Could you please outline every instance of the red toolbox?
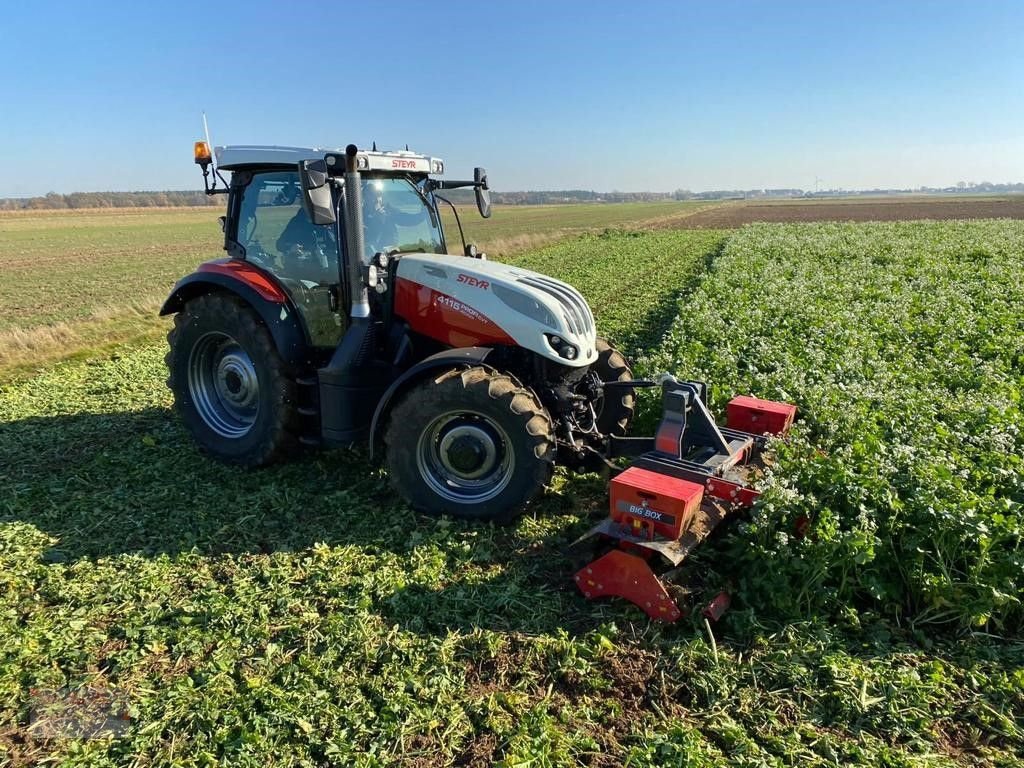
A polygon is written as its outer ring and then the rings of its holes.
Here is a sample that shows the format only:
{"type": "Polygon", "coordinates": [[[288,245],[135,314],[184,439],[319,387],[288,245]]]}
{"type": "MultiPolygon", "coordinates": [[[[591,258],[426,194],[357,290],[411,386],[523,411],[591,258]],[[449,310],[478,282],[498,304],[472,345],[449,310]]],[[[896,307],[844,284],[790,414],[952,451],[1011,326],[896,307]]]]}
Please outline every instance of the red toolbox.
{"type": "Polygon", "coordinates": [[[650,529],[653,533],[671,539],[677,539],[687,528],[691,518],[700,506],[703,495],[703,487],[699,484],[636,467],[630,467],[612,479],[610,486],[610,517],[618,523],[628,525],[642,531],[650,529]]]}
{"type": "Polygon", "coordinates": [[[763,434],[782,435],[792,426],[797,410],[796,406],[791,404],[765,400],[749,396],[736,396],[727,405],[727,428],[759,435],[763,434]]]}

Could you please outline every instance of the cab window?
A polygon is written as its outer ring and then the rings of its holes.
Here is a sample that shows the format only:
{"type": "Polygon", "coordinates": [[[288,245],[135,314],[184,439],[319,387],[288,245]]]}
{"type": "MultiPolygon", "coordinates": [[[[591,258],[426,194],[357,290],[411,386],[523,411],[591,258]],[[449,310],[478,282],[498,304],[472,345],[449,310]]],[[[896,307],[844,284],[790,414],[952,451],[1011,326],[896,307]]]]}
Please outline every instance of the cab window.
{"type": "Polygon", "coordinates": [[[344,324],[331,295],[340,282],[337,245],[334,227],[312,225],[302,205],[298,173],[293,171],[275,171],[255,174],[244,191],[240,207],[237,240],[245,249],[246,259],[274,274],[303,316],[311,342],[316,346],[335,346],[340,339],[344,324]]]}
{"type": "Polygon", "coordinates": [[[367,259],[378,251],[394,250],[409,252],[444,253],[440,222],[435,212],[427,203],[420,192],[408,179],[396,177],[363,178],[362,185],[363,215],[367,259]]]}

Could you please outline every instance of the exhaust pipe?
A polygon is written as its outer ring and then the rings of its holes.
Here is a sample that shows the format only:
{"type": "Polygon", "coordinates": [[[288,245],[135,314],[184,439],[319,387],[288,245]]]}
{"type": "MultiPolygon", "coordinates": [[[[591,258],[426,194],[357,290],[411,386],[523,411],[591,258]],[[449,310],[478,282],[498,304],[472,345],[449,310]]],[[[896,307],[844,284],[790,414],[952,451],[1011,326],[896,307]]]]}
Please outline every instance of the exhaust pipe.
{"type": "Polygon", "coordinates": [[[351,304],[350,315],[353,320],[370,317],[368,290],[363,278],[364,254],[363,210],[361,192],[361,176],[357,168],[356,157],[358,150],[355,144],[351,144],[346,147],[345,202],[346,248],[348,252],[348,261],[347,270],[351,304]]]}
{"type": "Polygon", "coordinates": [[[372,367],[375,347],[375,324],[371,314],[368,291],[364,276],[365,258],[361,189],[361,177],[356,164],[357,146],[351,144],[346,147],[345,188],[345,247],[347,260],[346,271],[349,288],[350,310],[350,324],[327,366],[319,371],[321,433],[328,444],[349,445],[363,440],[368,434],[373,407],[367,406],[377,402],[388,381],[372,367]]]}

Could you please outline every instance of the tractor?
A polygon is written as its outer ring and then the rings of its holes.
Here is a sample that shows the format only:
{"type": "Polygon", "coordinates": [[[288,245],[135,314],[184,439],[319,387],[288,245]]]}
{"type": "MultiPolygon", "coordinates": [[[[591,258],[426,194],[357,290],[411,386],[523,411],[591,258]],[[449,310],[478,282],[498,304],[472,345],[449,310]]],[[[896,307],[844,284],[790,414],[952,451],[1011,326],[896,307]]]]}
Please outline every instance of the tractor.
{"type": "Polygon", "coordinates": [[[783,434],[793,420],[794,406],[741,397],[729,404],[729,425],[719,428],[707,410],[707,387],[666,375],[659,380],[635,380],[623,355],[599,335],[589,304],[570,284],[537,273],[490,260],[465,240],[457,207],[442,192],[472,188],[481,217],[492,213],[487,172],[476,167],[472,180],[443,180],[444,160],[408,151],[247,146],[216,147],[202,140],[194,146],[207,194],[226,194],[226,214],[220,218],[227,257],[204,263],[177,283],[159,313],[174,316],[166,360],[177,412],[196,442],[217,460],[255,468],[294,456],[304,449],[365,446],[372,461],[382,463],[396,492],[416,510],[502,524],[515,519],[548,482],[556,465],[578,472],[613,470],[611,515],[590,533],[610,549],[575,580],[587,597],[615,593],[633,600],[653,617],[671,622],[681,614],[647,564],[654,555],[673,563],[732,510],[751,504],[757,493],[744,480],[770,434],[783,434]],[[629,437],[638,388],[661,389],[664,417],[655,437],[629,437]],[[442,205],[451,207],[459,230],[461,255],[452,255],[441,222],[442,205]],[[622,456],[637,460],[620,475],[622,456]]]}

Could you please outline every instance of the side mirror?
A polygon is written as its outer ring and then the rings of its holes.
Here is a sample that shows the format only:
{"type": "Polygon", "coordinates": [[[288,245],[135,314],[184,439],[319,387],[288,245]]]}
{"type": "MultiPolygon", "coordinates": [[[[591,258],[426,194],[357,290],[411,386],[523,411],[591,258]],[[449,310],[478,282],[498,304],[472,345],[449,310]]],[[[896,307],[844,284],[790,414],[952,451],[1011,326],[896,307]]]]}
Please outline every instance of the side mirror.
{"type": "Polygon", "coordinates": [[[486,169],[477,166],[474,170],[475,195],[478,209],[482,218],[489,218],[491,215],[491,203],[486,169]]]}
{"type": "Polygon", "coordinates": [[[330,225],[336,223],[336,218],[328,182],[328,168],[324,159],[301,161],[298,165],[299,175],[303,193],[302,198],[303,206],[311,222],[316,225],[330,225]]]}

